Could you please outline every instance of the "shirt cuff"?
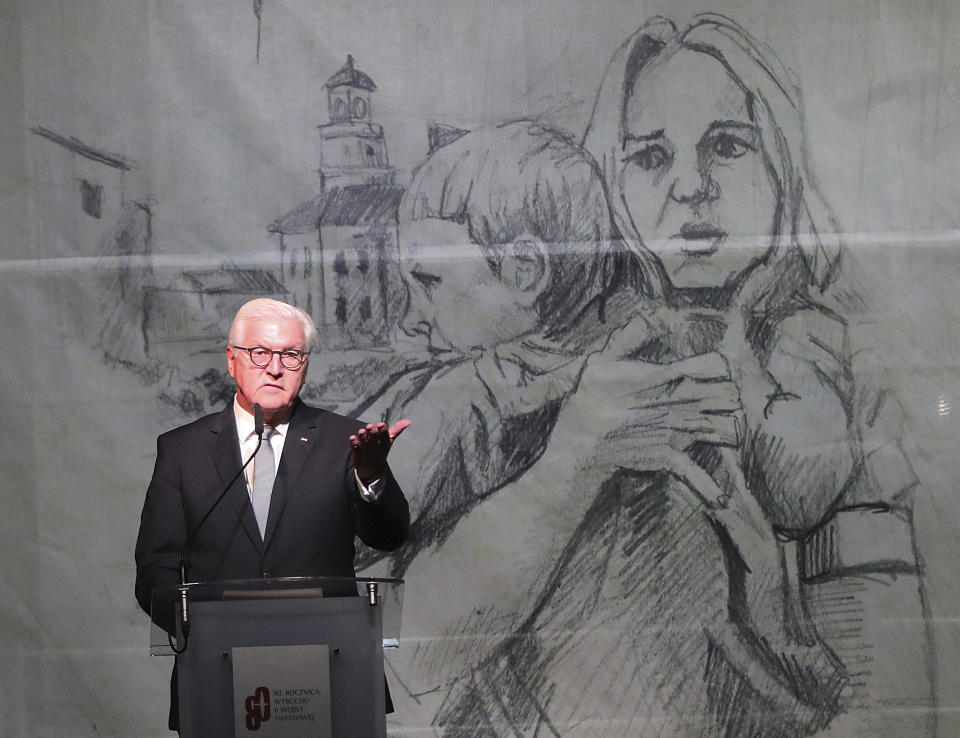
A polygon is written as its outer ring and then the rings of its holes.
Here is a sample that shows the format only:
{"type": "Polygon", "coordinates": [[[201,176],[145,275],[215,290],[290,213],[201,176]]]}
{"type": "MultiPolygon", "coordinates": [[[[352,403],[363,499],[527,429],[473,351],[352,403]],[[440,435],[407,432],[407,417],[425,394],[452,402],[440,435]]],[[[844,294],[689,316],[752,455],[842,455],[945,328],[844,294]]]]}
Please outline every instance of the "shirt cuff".
{"type": "Polygon", "coordinates": [[[380,499],[385,483],[385,479],[381,478],[372,481],[365,485],[360,479],[355,469],[355,478],[360,495],[363,500],[367,502],[375,502],[380,499]]]}

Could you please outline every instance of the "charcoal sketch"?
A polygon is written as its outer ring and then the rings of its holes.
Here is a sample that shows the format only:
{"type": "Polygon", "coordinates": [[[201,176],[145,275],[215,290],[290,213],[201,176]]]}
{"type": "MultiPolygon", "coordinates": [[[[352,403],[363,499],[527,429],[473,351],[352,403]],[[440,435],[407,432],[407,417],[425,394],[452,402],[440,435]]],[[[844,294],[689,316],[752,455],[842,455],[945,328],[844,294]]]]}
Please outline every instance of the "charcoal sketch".
{"type": "MultiPolygon", "coordinates": [[[[874,353],[859,329],[860,287],[844,270],[838,226],[816,185],[807,153],[800,88],[775,54],[729,17],[709,12],[685,24],[652,17],[612,53],[584,131],[565,131],[545,114],[471,129],[437,121],[424,133],[426,157],[405,182],[389,161],[386,135],[374,112],[376,84],[352,56],[325,82],[328,120],[319,124],[318,194],[265,223],[266,259],[218,261],[160,276],[153,259],[150,199],[131,200],[103,229],[101,254],[139,256],[137,264],[110,272],[103,329],[95,347],[106,364],[139,377],[167,412],[195,416],[228,402],[232,386],[212,351],[237,307],[251,297],[272,295],[304,307],[316,318],[322,349],[303,396],[332,409],[369,418],[415,419],[395,472],[411,493],[412,541],[390,558],[360,549],[358,566],[408,580],[403,646],[388,658],[399,727],[453,736],[561,735],[796,736],[864,731],[879,735],[935,735],[935,668],[911,516],[911,495],[918,482],[903,447],[896,396],[873,379],[874,353]],[[877,613],[919,625],[887,643],[877,613]]],[[[97,150],[39,127],[33,132],[89,159],[97,150]]],[[[98,212],[96,183],[84,184],[83,209],[98,212]]],[[[114,170],[131,165],[122,156],[99,157],[114,170]]],[[[254,1],[259,61],[262,2],[254,1]]]]}
{"type": "Polygon", "coordinates": [[[251,298],[273,296],[305,307],[321,327],[321,347],[351,353],[342,377],[334,366],[322,379],[308,382],[303,396],[334,404],[347,399],[353,403],[361,387],[366,389],[365,377],[393,376],[422,359],[388,350],[404,299],[403,287],[395,265],[396,211],[403,188],[394,183],[396,171],[390,166],[383,129],[373,118],[371,98],[377,86],[348,56],[345,65],[326,81],[329,120],[318,127],[321,140],[319,170],[320,194],[284,213],[266,226],[266,233],[276,239],[274,252],[262,263],[214,262],[160,277],[153,267],[150,222],[119,215],[100,241],[100,255],[115,256],[119,244],[142,257],[140,262],[109,273],[103,309],[107,317],[97,347],[108,365],[121,366],[157,390],[157,399],[171,412],[191,415],[220,406],[233,395],[232,383],[210,348],[218,344],[235,309],[251,298]],[[383,361],[361,361],[358,352],[383,349],[383,361]],[[116,279],[124,286],[117,300],[116,279]],[[352,363],[363,364],[363,375],[352,363]]]}
{"type": "MultiPolygon", "coordinates": [[[[417,582],[417,564],[439,574],[438,561],[470,555],[472,567],[513,571],[515,582],[491,604],[454,589],[459,615],[427,632],[446,636],[397,659],[398,675],[438,728],[451,735],[602,734],[611,729],[646,735],[810,735],[853,710],[867,710],[866,722],[921,734],[935,731],[931,710],[890,716],[870,709],[899,705],[932,707],[932,650],[922,626],[894,651],[871,640],[870,613],[896,611],[922,624],[925,610],[910,525],[910,492],[916,481],[898,443],[895,401],[855,369],[866,360],[845,312],[857,297],[837,279],[841,247],[830,234],[838,231],[806,168],[800,97],[774,55],[728,17],[704,14],[682,29],[660,17],[647,22],[612,58],[583,141],[600,163],[618,233],[629,246],[623,266],[602,270],[600,323],[608,333],[631,314],[616,298],[633,291],[635,317],[603,347],[565,344],[579,359],[561,373],[529,359],[512,371],[463,290],[454,292],[466,312],[451,318],[451,303],[419,323],[449,345],[458,327],[474,354],[472,362],[500,416],[471,402],[475,430],[463,434],[453,394],[439,396],[444,421],[431,448],[429,481],[419,476],[415,543],[393,562],[391,572],[417,582]],[[491,535],[467,512],[482,502],[519,514],[538,488],[550,489],[550,535],[529,532],[544,512],[535,513],[522,537],[491,535]],[[865,526],[877,530],[888,551],[844,552],[844,541],[865,526]],[[904,653],[921,667],[907,690],[884,682],[904,653]],[[511,418],[513,402],[528,411],[550,408],[539,416],[511,418]],[[533,438],[511,425],[520,420],[533,438]]],[[[436,152],[415,175],[399,215],[401,260],[411,296],[441,294],[450,278],[425,246],[516,239],[484,208],[514,201],[542,204],[564,222],[571,208],[552,209],[551,190],[522,176],[529,154],[492,171],[520,171],[490,184],[482,144],[465,135],[447,156],[436,152]],[[479,178],[461,185],[463,165],[479,178]]],[[[488,269],[502,279],[500,260],[488,254],[488,269]]],[[[429,394],[432,381],[420,377],[416,390],[429,394]]],[[[493,312],[497,330],[514,323],[493,312]]],[[[525,333],[525,351],[539,336],[525,333]]],[[[545,334],[564,346],[564,334],[545,334]]],[[[534,260],[525,277],[542,269],[534,260]]]]}

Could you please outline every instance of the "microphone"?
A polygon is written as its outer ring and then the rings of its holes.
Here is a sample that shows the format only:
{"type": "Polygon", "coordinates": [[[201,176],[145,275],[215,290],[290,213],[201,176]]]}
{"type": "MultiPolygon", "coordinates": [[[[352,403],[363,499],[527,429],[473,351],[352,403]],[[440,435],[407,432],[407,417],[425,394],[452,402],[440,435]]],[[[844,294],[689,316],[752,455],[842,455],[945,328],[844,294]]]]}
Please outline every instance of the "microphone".
{"type": "Polygon", "coordinates": [[[264,428],[263,411],[259,404],[255,404],[253,408],[255,431],[258,437],[256,447],[238,471],[222,490],[214,502],[203,516],[200,521],[188,535],[180,553],[179,566],[180,587],[180,623],[185,642],[184,651],[190,626],[187,587],[188,555],[190,544],[197,533],[219,504],[236,481],[255,457],[262,444],[264,428]]]}
{"type": "Polygon", "coordinates": [[[264,427],[263,412],[261,406],[258,404],[254,404],[253,408],[254,414],[254,422],[255,432],[261,439],[264,431],[264,427]]]}

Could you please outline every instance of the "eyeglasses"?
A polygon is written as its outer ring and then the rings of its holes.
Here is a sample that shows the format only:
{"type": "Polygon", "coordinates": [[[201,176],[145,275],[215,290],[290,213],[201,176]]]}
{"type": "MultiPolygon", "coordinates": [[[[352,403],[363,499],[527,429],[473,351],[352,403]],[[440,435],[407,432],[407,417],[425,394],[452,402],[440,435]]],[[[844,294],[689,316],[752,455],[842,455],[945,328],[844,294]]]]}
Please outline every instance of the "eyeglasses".
{"type": "Polygon", "coordinates": [[[290,349],[282,350],[273,350],[262,346],[250,347],[245,347],[233,345],[234,349],[246,351],[248,354],[252,363],[257,367],[265,367],[269,365],[274,354],[279,355],[280,362],[283,367],[290,370],[298,369],[304,362],[308,355],[306,352],[290,349]]]}

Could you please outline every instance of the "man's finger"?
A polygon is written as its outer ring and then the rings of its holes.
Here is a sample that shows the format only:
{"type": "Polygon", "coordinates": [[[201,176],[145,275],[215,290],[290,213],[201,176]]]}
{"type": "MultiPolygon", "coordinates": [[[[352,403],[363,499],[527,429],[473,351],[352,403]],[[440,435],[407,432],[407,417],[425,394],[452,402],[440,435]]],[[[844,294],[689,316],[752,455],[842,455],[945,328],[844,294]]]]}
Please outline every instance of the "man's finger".
{"type": "Polygon", "coordinates": [[[395,440],[403,431],[411,425],[411,421],[407,419],[400,420],[389,428],[389,436],[391,441],[395,440]]]}

